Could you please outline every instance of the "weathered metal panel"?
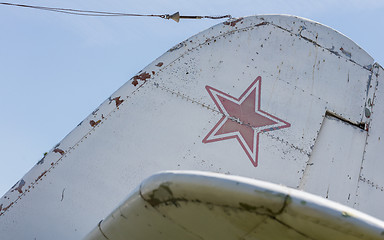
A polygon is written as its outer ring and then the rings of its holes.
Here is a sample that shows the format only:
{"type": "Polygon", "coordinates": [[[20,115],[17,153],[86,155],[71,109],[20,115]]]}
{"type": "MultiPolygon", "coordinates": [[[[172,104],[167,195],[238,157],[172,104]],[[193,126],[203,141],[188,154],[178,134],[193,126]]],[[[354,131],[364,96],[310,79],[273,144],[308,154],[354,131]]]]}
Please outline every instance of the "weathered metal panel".
{"type": "Polygon", "coordinates": [[[128,199],[96,226],[86,239],[90,240],[102,236],[108,239],[190,239],[221,239],[225,240],[240,239],[258,240],[277,239],[295,240],[324,239],[383,239],[384,223],[350,208],[332,202],[313,195],[282,186],[246,178],[229,176],[221,174],[207,173],[192,171],[173,171],[154,175],[140,184],[139,188],[132,192],[128,199]]]}
{"type": "Polygon", "coordinates": [[[362,162],[367,132],[362,129],[331,116],[326,116],[323,122],[309,161],[305,170],[299,189],[324,197],[343,204],[347,206],[354,207],[355,199],[356,184],[359,178],[361,162],[362,162]]]}
{"type": "MultiPolygon", "coordinates": [[[[181,225],[174,222],[170,219],[159,213],[157,209],[152,207],[148,202],[144,201],[140,195],[135,192],[128,200],[115,211],[113,213],[113,217],[103,220],[95,230],[100,234],[100,229],[103,233],[102,235],[109,237],[106,239],[127,239],[127,235],[131,239],[139,240],[140,239],[158,239],[162,240],[177,239],[196,240],[201,239],[193,233],[187,230],[181,225]]],[[[86,239],[94,239],[91,234],[86,237],[86,239]]]]}
{"type": "Polygon", "coordinates": [[[367,140],[365,148],[364,157],[362,162],[360,175],[358,183],[358,187],[356,193],[356,200],[355,207],[360,210],[366,212],[382,219],[384,218],[384,212],[379,210],[383,209],[384,189],[384,176],[383,172],[384,168],[384,147],[383,149],[384,131],[384,70],[380,65],[376,64],[372,73],[372,82],[374,93],[371,104],[367,104],[367,107],[371,109],[370,121],[367,140]]]}
{"type": "Polygon", "coordinates": [[[175,46],[136,75],[96,109],[54,148],[0,200],[0,230],[12,233],[9,237],[22,239],[34,236],[38,239],[52,239],[54,235],[64,239],[81,237],[91,229],[99,219],[106,215],[143,179],[157,171],[177,169],[192,169],[238,175],[298,187],[308,162],[326,111],[332,112],[354,123],[358,123],[363,120],[368,93],[371,73],[365,66],[371,58],[344,36],[329,28],[307,20],[289,16],[257,16],[230,20],[213,27],[175,46]],[[345,49],[353,56],[360,56],[362,63],[345,56],[339,56],[329,49],[331,45],[345,49]],[[318,31],[322,41],[316,42],[297,33],[300,26],[313,34],[318,31]],[[55,215],[60,217],[56,222],[44,220],[45,224],[37,223],[36,219],[56,219],[55,215]],[[250,114],[262,120],[254,122],[248,121],[250,114]],[[17,231],[22,225],[31,226],[27,231],[17,231]]]}
{"type": "Polygon", "coordinates": [[[309,21],[301,21],[303,20],[293,18],[289,20],[283,19],[277,16],[272,16],[268,19],[270,23],[300,36],[304,39],[328,51],[336,56],[355,63],[367,69],[371,69],[374,60],[367,52],[358,46],[350,39],[346,38],[340,38],[341,33],[336,30],[330,29],[325,27],[320,23],[309,21]]]}

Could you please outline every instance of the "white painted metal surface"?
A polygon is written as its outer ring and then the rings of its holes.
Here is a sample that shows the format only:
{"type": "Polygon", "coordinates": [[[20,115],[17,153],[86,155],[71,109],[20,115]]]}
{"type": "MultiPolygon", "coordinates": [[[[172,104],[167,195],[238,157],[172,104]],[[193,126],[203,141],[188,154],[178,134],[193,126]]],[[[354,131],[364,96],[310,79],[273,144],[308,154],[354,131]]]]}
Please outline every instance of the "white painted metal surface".
{"type": "Polygon", "coordinates": [[[315,239],[337,240],[342,239],[384,239],[384,222],[378,220],[355,210],[336,203],[307,193],[282,186],[252,179],[213,173],[176,171],[157,174],[146,180],[117,208],[92,231],[85,239],[90,240],[115,240],[132,239],[136,240],[159,239],[208,239],[220,239],[224,240],[239,239],[253,239],[257,240],[282,239],[288,240],[315,239]]]}
{"type": "Polygon", "coordinates": [[[360,169],[363,157],[367,132],[362,129],[342,121],[332,116],[326,116],[323,122],[309,161],[305,170],[299,189],[308,192],[334,200],[347,206],[353,207],[355,203],[355,197],[356,185],[359,180],[360,169]]]}
{"type": "Polygon", "coordinates": [[[384,70],[380,65],[375,65],[372,74],[371,88],[374,94],[371,100],[367,99],[367,106],[371,111],[369,130],[364,153],[364,157],[361,164],[361,168],[359,176],[359,180],[356,192],[356,196],[355,207],[362,210],[381,217],[383,219],[384,217],[382,213],[376,214],[373,212],[383,210],[383,206],[382,204],[384,197],[384,176],[383,172],[384,168],[384,150],[383,146],[384,134],[384,84],[384,70]],[[369,201],[369,199],[374,199],[376,200],[369,201]]]}
{"type": "Polygon", "coordinates": [[[384,128],[381,78],[384,72],[363,49],[338,32],[320,24],[292,16],[266,15],[231,20],[213,27],[179,44],[149,65],[114,93],[59,143],[1,198],[0,205],[0,231],[10,239],[34,238],[39,239],[74,239],[83,237],[145,178],[161,170],[202,170],[243,176],[302,189],[348,205],[384,220],[384,208],[379,206],[384,199],[383,191],[384,181],[380,146],[384,128]],[[320,180],[328,167],[327,179],[320,180]],[[343,122],[330,118],[325,115],[335,116],[343,122]],[[331,170],[332,167],[343,168],[338,171],[331,170]],[[20,226],[28,226],[21,231],[20,226]]]}

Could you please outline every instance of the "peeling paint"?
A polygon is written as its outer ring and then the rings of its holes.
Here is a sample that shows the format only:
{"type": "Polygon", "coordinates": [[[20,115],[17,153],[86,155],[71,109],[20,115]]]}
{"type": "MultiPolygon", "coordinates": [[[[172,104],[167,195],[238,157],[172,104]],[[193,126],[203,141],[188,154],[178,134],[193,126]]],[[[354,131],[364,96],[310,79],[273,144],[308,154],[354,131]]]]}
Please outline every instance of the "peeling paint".
{"type": "Polygon", "coordinates": [[[132,83],[135,87],[138,83],[138,80],[145,81],[151,77],[151,75],[149,73],[145,72],[143,73],[142,73],[133,77],[133,79],[132,83]]]}
{"type": "Polygon", "coordinates": [[[45,171],[35,179],[35,182],[37,182],[48,172],[46,171],[45,171]]]}
{"type": "Polygon", "coordinates": [[[269,23],[267,22],[262,22],[258,24],[257,23],[256,27],[263,26],[263,25],[267,25],[269,23]]]}
{"type": "Polygon", "coordinates": [[[101,120],[96,121],[92,120],[89,122],[92,127],[94,127],[98,125],[101,121],[101,120]]]}
{"type": "Polygon", "coordinates": [[[180,43],[168,50],[170,52],[172,52],[181,48],[185,46],[185,43],[183,42],[181,43],[180,43]]]}
{"type": "Polygon", "coordinates": [[[43,157],[38,161],[36,165],[40,165],[44,163],[44,160],[46,156],[46,155],[49,153],[45,152],[43,157]]]}
{"type": "Polygon", "coordinates": [[[230,20],[223,23],[225,25],[232,26],[232,27],[236,26],[237,23],[243,20],[243,18],[239,18],[235,20],[230,20]]]}
{"type": "Polygon", "coordinates": [[[13,192],[17,190],[19,193],[23,193],[22,187],[23,188],[25,184],[25,181],[22,179],[16,183],[15,186],[18,184],[18,185],[17,187],[12,189],[11,192],[13,192]]]}
{"type": "Polygon", "coordinates": [[[66,154],[65,153],[62,149],[58,148],[56,148],[52,151],[55,153],[60,153],[62,155],[66,154]]]}
{"type": "Polygon", "coordinates": [[[124,103],[124,100],[119,98],[122,96],[117,96],[119,97],[116,97],[112,99],[110,99],[110,104],[112,101],[116,101],[115,102],[117,108],[123,101],[124,103]]]}
{"type": "Polygon", "coordinates": [[[349,52],[345,50],[341,47],[340,50],[344,55],[350,58],[352,57],[352,56],[351,52],[349,52]]]}
{"type": "Polygon", "coordinates": [[[328,50],[332,53],[338,56],[340,56],[340,55],[336,50],[335,52],[335,48],[333,45],[332,48],[327,48],[327,50],[328,50]]]}
{"type": "Polygon", "coordinates": [[[6,212],[14,203],[15,202],[11,202],[8,206],[3,208],[3,211],[6,212]]]}
{"type": "Polygon", "coordinates": [[[92,113],[92,115],[96,115],[96,114],[99,110],[99,108],[95,109],[92,113]]]}
{"type": "Polygon", "coordinates": [[[135,86],[137,86],[138,82],[136,79],[132,81],[132,84],[135,86]]]}
{"type": "MultiPolygon", "coordinates": [[[[170,190],[168,186],[166,186],[161,190],[165,195],[168,194],[173,200],[173,197],[171,189],[170,190]]],[[[157,197],[159,193],[161,196],[160,192],[155,193],[154,191],[152,197],[154,202],[151,203],[153,203],[162,199],[157,197]]],[[[120,99],[120,97],[117,99],[112,99],[115,100],[116,107],[118,107],[124,100],[120,99]],[[118,101],[122,101],[119,104],[118,101]]],[[[146,79],[143,80],[138,78],[134,78],[132,82],[132,83],[135,87],[139,82],[138,80],[140,80],[145,81],[146,79]]],[[[90,121],[91,126],[93,127],[97,125],[97,124],[101,122],[99,119],[96,123],[97,118],[96,117],[95,121],[90,121]],[[91,122],[93,122],[93,126],[92,124],[91,122]]],[[[56,189],[56,201],[59,200],[60,196],[60,190],[62,189],[58,188],[60,189],[56,189]]],[[[269,23],[263,22],[260,23],[255,26],[261,26],[266,25],[269,23]]],[[[159,67],[163,66],[163,62],[159,62],[155,67],[159,67]]],[[[61,197],[61,201],[63,201],[64,197],[64,193],[65,189],[63,189],[61,197]]],[[[244,207],[243,208],[249,207],[251,208],[254,206],[249,205],[244,207]]],[[[89,128],[85,124],[84,129],[88,129],[89,128]]],[[[112,118],[112,116],[110,115],[105,115],[109,117],[107,118],[112,118]]],[[[1,203],[0,207],[0,211],[1,210],[3,206],[1,203]]],[[[70,200],[69,194],[66,198],[69,198],[66,200],[70,200]]],[[[103,114],[101,117],[99,116],[98,118],[104,118],[103,114]]],[[[71,191],[67,192],[67,194],[71,193],[71,191]]],[[[230,29],[230,26],[226,28],[230,29]]],[[[161,69],[157,69],[157,73],[159,70],[161,69]]],[[[156,87],[159,87],[158,83],[156,87]]],[[[45,162],[41,161],[41,164],[45,162]]],[[[64,149],[68,149],[66,148],[63,146],[64,149]]],[[[41,159],[42,160],[43,160],[45,156],[41,159]]],[[[47,162],[48,160],[50,158],[47,158],[47,162]]],[[[225,169],[223,169],[224,173],[225,169]]],[[[34,175],[38,175],[38,173],[34,175]]],[[[153,71],[152,74],[154,74],[153,71]]],[[[139,76],[143,74],[138,75],[139,76]]],[[[279,139],[279,137],[276,138],[279,139]]],[[[49,164],[49,162],[46,163],[49,164]]],[[[33,180],[33,178],[30,179],[33,180]]],[[[126,93],[121,93],[124,94],[126,93]]],[[[128,92],[127,95],[129,94],[128,92]]],[[[114,105],[110,106],[111,107],[114,105]]]]}

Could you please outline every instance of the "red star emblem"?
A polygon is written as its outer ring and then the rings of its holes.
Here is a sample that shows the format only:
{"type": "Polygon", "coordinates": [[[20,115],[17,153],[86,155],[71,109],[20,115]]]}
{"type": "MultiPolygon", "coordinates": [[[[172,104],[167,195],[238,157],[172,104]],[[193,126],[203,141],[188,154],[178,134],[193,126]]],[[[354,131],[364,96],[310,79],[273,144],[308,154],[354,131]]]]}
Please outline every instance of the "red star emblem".
{"type": "Polygon", "coordinates": [[[254,166],[257,167],[258,163],[259,135],[262,132],[272,131],[292,126],[289,123],[274,116],[260,109],[261,89],[261,77],[259,76],[243,93],[239,98],[236,98],[209,86],[206,86],[206,89],[219,110],[223,115],[221,119],[217,123],[202,141],[203,143],[207,143],[225,140],[235,138],[239,143],[254,166]]]}

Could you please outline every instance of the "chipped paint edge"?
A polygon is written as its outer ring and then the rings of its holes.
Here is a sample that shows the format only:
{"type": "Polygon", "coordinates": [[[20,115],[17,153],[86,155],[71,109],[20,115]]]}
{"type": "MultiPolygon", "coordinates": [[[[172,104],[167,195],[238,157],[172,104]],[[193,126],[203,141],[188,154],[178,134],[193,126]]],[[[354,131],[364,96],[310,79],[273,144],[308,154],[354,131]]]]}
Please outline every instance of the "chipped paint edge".
{"type": "MultiPolygon", "coordinates": [[[[39,164],[40,168],[49,157],[54,159],[49,161],[50,165],[46,166],[37,174],[33,181],[27,184],[25,189],[13,200],[9,198],[10,193],[15,190],[12,188],[0,199],[0,218],[24,196],[34,188],[49,173],[65,158],[84,141],[99,127],[115,112],[133,95],[151,79],[161,71],[167,68],[190,51],[209,43],[217,38],[265,26],[270,24],[291,34],[299,34],[298,36],[314,44],[313,40],[301,35],[302,28],[296,29],[287,29],[274,22],[273,19],[280,18],[285,20],[289,19],[306,23],[311,23],[335,34],[341,34],[349,42],[356,45],[361,50],[369,56],[368,54],[349,38],[335,30],[319,23],[303,18],[287,15],[261,15],[248,17],[233,19],[216,25],[185,40],[169,50],[146,67],[117,90],[73,130],[58,144],[50,151],[26,174],[18,181],[23,181],[29,177],[29,173],[39,164]],[[65,148],[58,148],[59,145],[68,140],[70,135],[80,131],[84,132],[76,139],[79,139],[65,148]],[[102,113],[101,118],[97,118],[97,113],[100,109],[109,105],[115,99],[116,107],[107,109],[106,114],[102,113]],[[178,57],[170,61],[170,56],[174,56],[174,52],[177,52],[178,57]],[[131,92],[126,97],[119,93],[124,92],[131,92]],[[88,122],[88,128],[84,127],[84,122],[88,122]],[[201,36],[206,39],[203,41],[198,38],[201,36]],[[136,88],[131,90],[131,86],[136,88]],[[55,154],[59,154],[59,159],[55,154]],[[137,80],[137,84],[133,83],[137,80]],[[223,27],[222,32],[220,27],[223,27]],[[267,18],[270,18],[268,22],[267,18]]],[[[320,47],[332,53],[331,49],[318,45],[320,47]]],[[[363,65],[359,65],[369,71],[373,71],[363,65]]],[[[343,58],[350,60],[347,56],[343,58]]],[[[206,105],[195,101],[204,106],[206,105]]],[[[353,63],[358,64],[354,60],[353,63]]]]}

